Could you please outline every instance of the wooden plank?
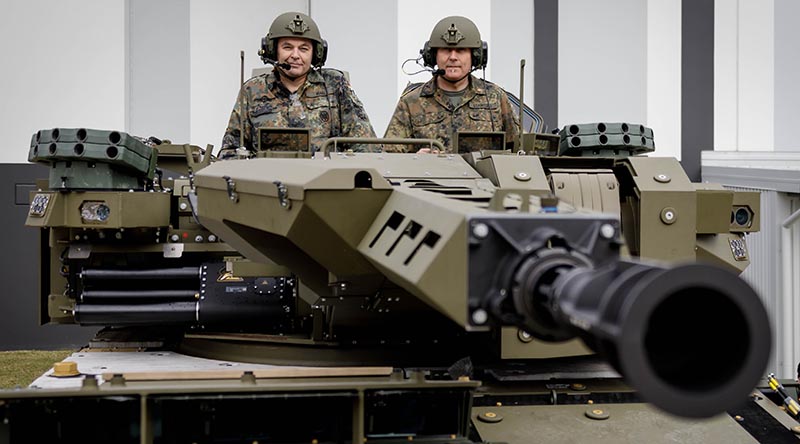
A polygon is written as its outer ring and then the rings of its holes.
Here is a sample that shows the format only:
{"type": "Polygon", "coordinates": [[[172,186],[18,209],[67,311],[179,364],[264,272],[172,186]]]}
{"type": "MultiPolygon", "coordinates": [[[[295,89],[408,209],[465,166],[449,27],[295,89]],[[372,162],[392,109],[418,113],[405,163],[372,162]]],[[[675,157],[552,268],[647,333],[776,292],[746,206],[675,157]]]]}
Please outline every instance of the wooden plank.
{"type": "MultiPolygon", "coordinates": [[[[295,378],[318,377],[341,377],[364,376],[389,376],[393,371],[392,367],[277,367],[266,369],[258,369],[195,371],[169,371],[147,372],[131,372],[121,373],[126,381],[193,380],[239,379],[247,371],[252,371],[256,378],[295,378]]],[[[119,373],[102,373],[103,380],[107,381],[119,373]]]]}

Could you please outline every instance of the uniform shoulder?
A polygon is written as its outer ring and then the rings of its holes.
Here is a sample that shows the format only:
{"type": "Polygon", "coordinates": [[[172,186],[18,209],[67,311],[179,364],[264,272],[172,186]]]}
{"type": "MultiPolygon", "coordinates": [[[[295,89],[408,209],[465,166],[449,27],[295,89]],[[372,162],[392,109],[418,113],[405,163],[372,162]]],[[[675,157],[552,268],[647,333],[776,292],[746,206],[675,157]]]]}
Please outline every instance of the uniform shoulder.
{"type": "Polygon", "coordinates": [[[477,79],[477,83],[475,84],[482,86],[488,91],[493,91],[491,90],[505,92],[504,88],[503,88],[496,84],[490,81],[483,79],[475,78],[477,79]]]}
{"type": "Polygon", "coordinates": [[[268,73],[263,73],[252,77],[244,82],[243,87],[250,87],[260,85],[266,85],[267,81],[268,73]]]}
{"type": "Polygon", "coordinates": [[[416,83],[409,83],[404,90],[401,95],[401,98],[413,93],[419,94],[423,85],[426,84],[423,82],[420,82],[416,83]]]}
{"type": "Polygon", "coordinates": [[[333,68],[321,68],[320,73],[326,81],[348,81],[347,75],[343,71],[333,68]]]}
{"type": "Polygon", "coordinates": [[[424,97],[432,96],[435,90],[434,81],[433,79],[423,83],[415,83],[407,85],[400,97],[400,101],[407,102],[412,102],[420,100],[424,97]]]}

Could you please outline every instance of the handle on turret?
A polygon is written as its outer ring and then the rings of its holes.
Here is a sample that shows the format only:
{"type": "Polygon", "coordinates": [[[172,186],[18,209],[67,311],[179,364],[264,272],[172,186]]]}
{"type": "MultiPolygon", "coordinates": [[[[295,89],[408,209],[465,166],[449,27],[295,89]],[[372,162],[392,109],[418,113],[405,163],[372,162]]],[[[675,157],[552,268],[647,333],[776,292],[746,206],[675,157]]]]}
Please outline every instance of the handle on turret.
{"type": "Polygon", "coordinates": [[[440,141],[432,139],[395,138],[364,138],[342,137],[334,137],[326,140],[321,147],[323,154],[323,158],[329,156],[331,144],[335,152],[339,143],[377,144],[384,144],[423,145],[427,145],[432,149],[438,149],[440,153],[445,153],[445,148],[440,141]]]}

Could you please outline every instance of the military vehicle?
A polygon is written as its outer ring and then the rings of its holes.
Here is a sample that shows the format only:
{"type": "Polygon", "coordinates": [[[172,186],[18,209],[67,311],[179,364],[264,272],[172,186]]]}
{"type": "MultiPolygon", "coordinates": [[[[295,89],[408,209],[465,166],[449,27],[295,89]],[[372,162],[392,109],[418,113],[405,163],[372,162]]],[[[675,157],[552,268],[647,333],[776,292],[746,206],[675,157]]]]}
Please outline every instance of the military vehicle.
{"type": "MultiPolygon", "coordinates": [[[[457,153],[423,154],[355,153],[337,148],[353,140],[331,138],[320,152],[312,153],[302,130],[265,131],[257,158],[212,162],[211,149],[136,138],[117,131],[60,128],[38,131],[31,141],[29,160],[49,165],[49,176],[32,195],[27,225],[41,229],[41,322],[106,326],[88,349],[163,347],[198,356],[316,368],[315,378],[301,372],[276,380],[254,372],[140,378],[128,373],[84,378],[81,389],[12,391],[0,393],[0,441],[165,442],[584,442],[667,442],[678,439],[701,442],[752,442],[764,427],[791,436],[786,415],[754,389],[765,372],[771,336],[767,315],[755,292],[736,275],[750,263],[744,234],[759,230],[759,195],[690,182],[676,160],[642,156],[654,149],[651,129],[625,122],[568,125],[558,134],[524,134],[516,152],[472,149],[477,146],[505,146],[502,133],[460,133],[457,153]]],[[[359,143],[437,145],[431,140],[359,139],[359,143]]]]}

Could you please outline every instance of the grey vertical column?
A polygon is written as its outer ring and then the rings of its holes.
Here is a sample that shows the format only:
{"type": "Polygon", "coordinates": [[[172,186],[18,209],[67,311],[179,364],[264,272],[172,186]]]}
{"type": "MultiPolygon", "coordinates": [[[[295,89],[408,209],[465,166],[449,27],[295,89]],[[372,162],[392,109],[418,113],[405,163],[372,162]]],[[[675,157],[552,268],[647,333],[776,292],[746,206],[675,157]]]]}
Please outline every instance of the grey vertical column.
{"type": "Polygon", "coordinates": [[[351,84],[361,101],[378,136],[382,136],[392,115],[397,99],[395,80],[398,66],[397,41],[398,37],[397,10],[397,0],[376,1],[366,0],[351,0],[345,3],[326,1],[310,1],[310,16],[317,22],[323,37],[329,43],[327,66],[348,71],[351,84]]]}
{"type": "Polygon", "coordinates": [[[133,134],[146,137],[151,135],[179,142],[190,140],[190,9],[189,0],[176,0],[167,2],[156,0],[137,0],[126,2],[128,9],[128,126],[127,131],[133,134]]]}
{"type": "Polygon", "coordinates": [[[534,99],[534,108],[543,117],[548,128],[552,129],[559,125],[558,118],[558,0],[534,0],[534,68],[535,72],[534,99]]]}
{"type": "Polygon", "coordinates": [[[700,181],[700,159],[702,150],[713,150],[714,146],[714,0],[682,0],[682,90],[681,107],[682,111],[681,122],[681,164],[692,181],[700,181]]]}

